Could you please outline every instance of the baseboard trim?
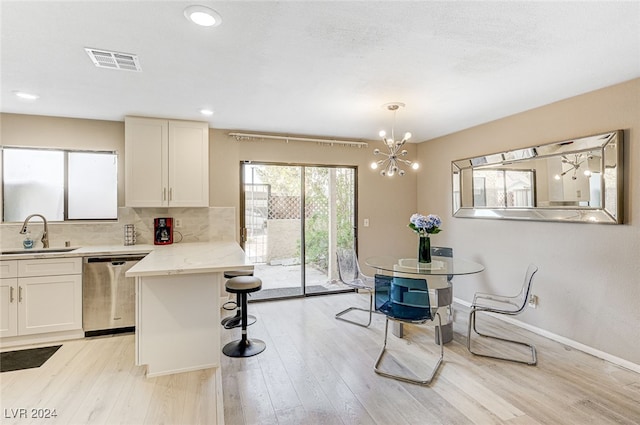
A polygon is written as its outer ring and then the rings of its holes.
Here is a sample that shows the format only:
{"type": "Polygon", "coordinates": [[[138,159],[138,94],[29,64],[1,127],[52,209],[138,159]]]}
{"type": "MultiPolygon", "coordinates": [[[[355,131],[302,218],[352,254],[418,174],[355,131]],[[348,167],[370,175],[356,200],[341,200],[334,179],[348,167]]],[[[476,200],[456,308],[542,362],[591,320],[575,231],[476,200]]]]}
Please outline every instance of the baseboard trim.
{"type": "MultiPolygon", "coordinates": [[[[591,347],[570,339],[520,321],[504,315],[496,314],[491,314],[496,318],[532,332],[575,349],[579,350],[629,370],[640,373],[640,364],[636,364],[629,361],[591,347]]],[[[454,298],[454,302],[469,308],[472,304],[462,299],[454,298]]]]}
{"type": "Polygon", "coordinates": [[[82,329],[78,330],[52,332],[48,333],[27,335],[11,337],[6,337],[0,338],[0,349],[20,347],[21,346],[28,346],[38,344],[56,343],[63,341],[84,338],[84,333],[82,329]]]}

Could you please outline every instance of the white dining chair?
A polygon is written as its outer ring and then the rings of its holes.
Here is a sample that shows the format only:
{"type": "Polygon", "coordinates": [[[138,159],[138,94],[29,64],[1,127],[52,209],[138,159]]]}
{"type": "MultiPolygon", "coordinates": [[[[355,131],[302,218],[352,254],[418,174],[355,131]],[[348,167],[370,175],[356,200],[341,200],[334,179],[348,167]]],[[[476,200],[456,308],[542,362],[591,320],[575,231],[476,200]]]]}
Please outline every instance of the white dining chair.
{"type": "Polygon", "coordinates": [[[513,316],[520,314],[526,307],[534,277],[538,270],[536,265],[530,264],[525,275],[524,281],[519,293],[514,296],[506,296],[483,293],[479,292],[475,294],[469,315],[467,339],[467,350],[474,355],[533,365],[537,365],[537,356],[536,349],[534,345],[523,342],[478,331],[476,321],[476,317],[478,313],[491,313],[508,315],[513,316]],[[527,360],[493,354],[482,353],[472,348],[472,331],[479,336],[522,346],[529,348],[531,354],[527,360]]]}

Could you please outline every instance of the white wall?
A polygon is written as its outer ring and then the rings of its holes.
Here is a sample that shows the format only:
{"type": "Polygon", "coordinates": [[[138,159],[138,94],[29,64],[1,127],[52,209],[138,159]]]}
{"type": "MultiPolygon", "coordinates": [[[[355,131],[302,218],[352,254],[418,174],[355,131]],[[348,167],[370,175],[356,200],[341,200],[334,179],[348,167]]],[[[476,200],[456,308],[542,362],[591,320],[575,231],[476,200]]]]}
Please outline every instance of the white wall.
{"type": "MultiPolygon", "coordinates": [[[[513,294],[522,282],[527,265],[532,262],[540,267],[533,290],[539,297],[538,309],[528,309],[518,318],[525,323],[640,366],[640,82],[640,78],[628,82],[572,98],[419,144],[418,158],[424,165],[418,179],[418,209],[424,213],[437,213],[443,217],[443,232],[436,235],[433,243],[452,246],[456,256],[472,259],[486,265],[486,270],[481,274],[454,278],[455,296],[469,302],[475,290],[513,294]],[[625,225],[607,225],[452,218],[450,167],[453,160],[501,151],[560,141],[623,128],[625,140],[625,225]]],[[[544,350],[539,356],[544,359],[544,350]]]]}

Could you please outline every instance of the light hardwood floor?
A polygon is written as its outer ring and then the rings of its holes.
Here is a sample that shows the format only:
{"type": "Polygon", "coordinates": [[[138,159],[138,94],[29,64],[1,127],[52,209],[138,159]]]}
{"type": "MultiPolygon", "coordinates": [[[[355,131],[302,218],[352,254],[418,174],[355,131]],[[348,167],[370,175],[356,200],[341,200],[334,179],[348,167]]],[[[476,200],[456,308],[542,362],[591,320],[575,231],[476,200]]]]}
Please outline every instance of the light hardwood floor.
{"type": "MultiPolygon", "coordinates": [[[[222,414],[227,425],[258,424],[503,424],[640,424],[640,375],[494,319],[488,319],[489,326],[496,331],[508,330],[533,341],[538,349],[539,364],[534,367],[472,356],[466,350],[466,308],[457,307],[454,342],[445,345],[445,361],[433,384],[427,388],[403,383],[376,375],[372,368],[383,339],[384,317],[375,314],[372,326],[366,329],[335,320],[332,315],[350,305],[367,306],[363,295],[347,294],[249,304],[250,312],[258,317],[258,322],[249,328],[249,336],[264,339],[268,348],[261,355],[244,359],[234,359],[222,356],[222,371],[209,370],[148,379],[144,377],[142,368],[133,365],[134,340],[132,335],[68,342],[41,368],[0,374],[0,386],[2,424],[55,423],[94,424],[213,424],[222,414]],[[5,418],[16,408],[56,408],[57,420],[5,418]],[[216,404],[221,396],[224,402],[224,412],[216,412],[216,404]]],[[[397,368],[396,357],[416,370],[432,363],[437,353],[432,326],[407,327],[405,340],[392,337],[389,344],[392,355],[383,363],[390,368],[397,368]]],[[[240,337],[237,329],[223,332],[223,342],[240,337]]]]}

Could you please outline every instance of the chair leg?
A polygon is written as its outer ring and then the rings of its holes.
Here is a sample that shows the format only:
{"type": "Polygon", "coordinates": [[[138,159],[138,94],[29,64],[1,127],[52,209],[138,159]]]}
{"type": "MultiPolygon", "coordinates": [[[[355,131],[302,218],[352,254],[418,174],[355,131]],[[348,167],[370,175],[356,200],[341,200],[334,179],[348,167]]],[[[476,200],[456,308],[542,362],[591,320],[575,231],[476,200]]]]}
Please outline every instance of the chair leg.
{"type": "MultiPolygon", "coordinates": [[[[385,333],[383,346],[374,366],[374,371],[379,375],[401,381],[419,385],[429,385],[432,381],[440,367],[443,361],[444,351],[444,344],[440,344],[440,356],[436,364],[432,369],[430,375],[425,379],[417,379],[402,375],[393,374],[380,370],[380,364],[386,352],[389,318],[387,318],[385,324],[385,333]]],[[[436,313],[438,320],[438,328],[439,340],[442,341],[442,328],[441,317],[439,313],[436,313]]]]}
{"type": "Polygon", "coordinates": [[[534,345],[519,341],[504,338],[479,332],[476,327],[476,313],[483,310],[478,310],[472,307],[469,316],[467,339],[467,348],[470,353],[474,355],[496,359],[515,362],[530,365],[537,365],[537,356],[536,349],[534,345]],[[472,330],[478,335],[482,337],[489,338],[526,347],[530,349],[531,353],[531,360],[521,360],[513,358],[493,355],[480,353],[471,349],[471,340],[472,330]]]}
{"type": "Polygon", "coordinates": [[[335,317],[338,320],[344,321],[353,324],[363,327],[369,327],[372,321],[373,299],[373,292],[368,293],[370,296],[369,309],[365,309],[358,307],[350,307],[336,314],[335,317]],[[360,322],[342,317],[345,314],[354,310],[362,311],[364,312],[368,312],[369,314],[368,322],[366,323],[360,322]]]}

